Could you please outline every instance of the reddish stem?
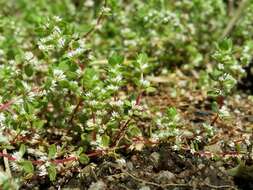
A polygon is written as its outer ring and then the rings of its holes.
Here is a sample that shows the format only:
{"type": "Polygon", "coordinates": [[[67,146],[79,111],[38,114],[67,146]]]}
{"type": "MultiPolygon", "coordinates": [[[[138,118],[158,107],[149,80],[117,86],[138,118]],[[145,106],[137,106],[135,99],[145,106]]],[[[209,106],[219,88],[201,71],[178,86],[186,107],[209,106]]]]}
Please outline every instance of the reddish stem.
{"type": "Polygon", "coordinates": [[[135,105],[139,105],[141,101],[142,95],[142,93],[141,93],[137,96],[135,105]]]}
{"type": "Polygon", "coordinates": [[[3,111],[9,108],[10,105],[14,103],[14,100],[11,100],[6,103],[1,105],[0,106],[0,111],[3,111]]]}
{"type": "Polygon", "coordinates": [[[5,157],[9,159],[7,160],[15,161],[17,159],[12,156],[8,154],[5,154],[0,152],[0,157],[5,157]]]}
{"type": "Polygon", "coordinates": [[[131,119],[128,119],[122,127],[121,127],[116,135],[116,136],[112,144],[112,147],[114,147],[119,139],[120,139],[122,135],[128,126],[129,122],[130,124],[131,119]]]}

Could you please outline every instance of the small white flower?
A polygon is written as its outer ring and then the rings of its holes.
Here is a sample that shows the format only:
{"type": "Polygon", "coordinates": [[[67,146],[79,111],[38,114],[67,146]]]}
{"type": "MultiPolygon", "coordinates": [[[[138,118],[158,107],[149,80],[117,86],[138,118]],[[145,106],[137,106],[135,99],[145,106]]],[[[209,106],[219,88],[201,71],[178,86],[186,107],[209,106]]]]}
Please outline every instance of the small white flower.
{"type": "Polygon", "coordinates": [[[197,151],[192,148],[190,150],[191,155],[192,154],[195,154],[196,152],[197,151]]]}
{"type": "Polygon", "coordinates": [[[146,63],[144,64],[142,64],[140,68],[142,70],[143,70],[147,69],[149,65],[146,63]]]}
{"type": "Polygon", "coordinates": [[[219,114],[223,117],[229,117],[230,115],[228,108],[225,106],[221,106],[223,107],[219,110],[219,114]]]}
{"type": "Polygon", "coordinates": [[[230,141],[228,145],[233,148],[234,146],[235,148],[235,143],[231,141],[231,143],[230,141]]]}
{"type": "Polygon", "coordinates": [[[59,47],[62,48],[64,47],[65,43],[65,39],[64,38],[60,38],[58,41],[59,47]]]}
{"type": "Polygon", "coordinates": [[[195,140],[199,142],[201,142],[202,136],[196,136],[195,140]]]}
{"type": "Polygon", "coordinates": [[[89,102],[90,105],[95,107],[96,105],[97,107],[98,103],[96,100],[93,100],[89,102]]]}
{"type": "Polygon", "coordinates": [[[41,165],[38,169],[39,169],[39,174],[37,175],[41,176],[44,176],[48,174],[47,169],[45,165],[41,165]]]}
{"type": "Polygon", "coordinates": [[[117,101],[112,100],[112,102],[111,100],[109,104],[112,106],[115,106],[120,107],[125,103],[121,100],[117,100],[117,101]]]}
{"type": "Polygon", "coordinates": [[[26,52],[25,55],[25,59],[26,61],[30,61],[34,56],[32,52],[28,51],[30,52],[26,52]]]}
{"type": "Polygon", "coordinates": [[[224,65],[220,63],[218,65],[218,69],[223,70],[224,70],[224,65]]]}
{"type": "Polygon", "coordinates": [[[34,99],[37,95],[35,92],[31,91],[28,93],[28,96],[30,100],[34,100],[34,99]]]}
{"type": "Polygon", "coordinates": [[[92,0],[86,0],[84,4],[84,6],[89,7],[93,7],[94,5],[94,1],[92,0]]]}
{"type": "Polygon", "coordinates": [[[114,110],[112,113],[112,117],[115,118],[116,118],[120,115],[116,112],[114,110]]]}
{"type": "Polygon", "coordinates": [[[176,151],[180,149],[180,147],[176,144],[172,146],[172,149],[176,151]]]}
{"type": "Polygon", "coordinates": [[[131,32],[131,29],[129,28],[125,28],[121,30],[121,31],[123,35],[127,34],[131,32]]]}
{"type": "Polygon", "coordinates": [[[53,73],[56,79],[58,80],[62,80],[66,79],[66,76],[65,76],[63,71],[58,69],[54,69],[53,73]]]}
{"type": "Polygon", "coordinates": [[[55,16],[53,17],[55,21],[59,22],[62,21],[62,18],[58,16],[55,16]]]}
{"type": "Polygon", "coordinates": [[[52,80],[51,83],[50,90],[53,90],[51,91],[55,90],[56,85],[57,86],[56,82],[58,82],[56,80],[52,80]]]}
{"type": "Polygon", "coordinates": [[[1,112],[0,115],[0,124],[4,122],[6,118],[4,114],[1,112]]]}
{"type": "Polygon", "coordinates": [[[93,128],[95,125],[93,121],[93,119],[89,119],[86,123],[86,124],[89,128],[93,128]]]}
{"type": "Polygon", "coordinates": [[[46,46],[42,44],[38,44],[38,48],[42,51],[47,51],[47,47],[46,46]]]}
{"type": "Polygon", "coordinates": [[[14,157],[16,161],[21,161],[22,159],[20,152],[14,152],[12,155],[13,159],[14,157]]]}
{"type": "Polygon", "coordinates": [[[21,171],[21,168],[19,164],[15,162],[10,162],[11,167],[13,171],[21,171]]]}
{"type": "Polygon", "coordinates": [[[102,7],[102,11],[106,13],[108,13],[112,10],[108,7],[104,7],[103,9],[102,7]]]}
{"type": "Polygon", "coordinates": [[[82,53],[83,51],[84,53],[84,49],[79,47],[80,48],[78,48],[75,50],[73,50],[67,53],[67,57],[71,58],[77,55],[82,53]]]}
{"type": "Polygon", "coordinates": [[[112,79],[112,82],[118,83],[122,81],[122,77],[123,76],[120,75],[116,76],[116,77],[112,79]]]}
{"type": "Polygon", "coordinates": [[[119,87],[111,84],[108,86],[107,87],[108,90],[116,91],[120,88],[119,87]]]}
{"type": "Polygon", "coordinates": [[[91,92],[87,92],[86,94],[85,92],[85,96],[90,98],[91,96],[92,98],[92,93],[91,92]]]}
{"type": "Polygon", "coordinates": [[[9,60],[9,64],[11,65],[15,65],[16,61],[15,63],[15,60],[9,60]]]}
{"type": "Polygon", "coordinates": [[[126,160],[122,158],[118,159],[115,161],[121,166],[125,166],[126,164],[126,160]]]}
{"type": "Polygon", "coordinates": [[[62,33],[60,28],[57,26],[55,26],[53,30],[54,30],[53,34],[56,35],[57,34],[61,34],[62,33]]]}
{"type": "Polygon", "coordinates": [[[147,80],[141,79],[140,82],[141,85],[145,88],[150,86],[150,82],[147,80]]]}

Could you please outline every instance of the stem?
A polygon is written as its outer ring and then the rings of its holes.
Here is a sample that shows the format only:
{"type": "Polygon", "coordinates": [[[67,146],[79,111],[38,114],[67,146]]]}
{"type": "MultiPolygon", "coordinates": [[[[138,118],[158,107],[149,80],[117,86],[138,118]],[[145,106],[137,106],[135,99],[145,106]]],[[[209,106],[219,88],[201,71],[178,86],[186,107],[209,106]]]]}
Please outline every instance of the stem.
{"type": "Polygon", "coordinates": [[[215,124],[219,117],[219,114],[217,112],[216,115],[212,121],[211,124],[213,126],[215,124]]]}
{"type": "Polygon", "coordinates": [[[135,105],[139,105],[141,101],[142,96],[142,92],[140,92],[136,99],[136,101],[135,105]]]}
{"type": "Polygon", "coordinates": [[[96,117],[94,112],[92,110],[92,116],[93,124],[97,123],[96,122],[96,117]]]}
{"type": "Polygon", "coordinates": [[[129,122],[130,124],[131,119],[128,119],[122,127],[121,127],[116,135],[115,139],[113,140],[112,147],[116,145],[118,140],[119,140],[124,132],[128,126],[129,122]]]}
{"type": "Polygon", "coordinates": [[[234,0],[228,0],[228,12],[229,16],[232,16],[234,12],[234,0]]]}
{"type": "Polygon", "coordinates": [[[243,12],[243,11],[248,3],[250,1],[246,0],[242,0],[240,3],[238,8],[234,15],[229,22],[226,27],[221,37],[221,39],[222,39],[230,34],[230,33],[236,24],[243,12]]]}
{"type": "MultiPolygon", "coordinates": [[[[3,160],[4,158],[4,164],[6,172],[9,177],[13,177],[12,176],[9,164],[8,157],[4,157],[3,160]]],[[[8,155],[7,151],[5,148],[3,151],[3,155],[8,155]]]]}
{"type": "Polygon", "coordinates": [[[0,111],[3,111],[9,108],[9,106],[15,102],[15,100],[12,100],[8,101],[8,102],[1,105],[0,106],[0,111]]]}
{"type": "Polygon", "coordinates": [[[71,117],[69,121],[69,123],[72,123],[75,116],[78,110],[82,103],[82,100],[78,99],[78,102],[76,106],[71,115],[71,117]]]}
{"type": "MultiPolygon", "coordinates": [[[[97,133],[95,128],[92,132],[92,140],[95,141],[96,141],[96,135],[97,133]]],[[[96,122],[96,117],[94,112],[92,110],[92,114],[93,124],[97,123],[96,122]]]]}
{"type": "MultiPolygon", "coordinates": [[[[104,10],[102,10],[102,11],[98,18],[97,19],[96,23],[88,32],[83,35],[83,38],[86,38],[90,36],[93,32],[97,30],[97,28],[101,23],[103,21],[104,15],[104,10]]],[[[103,7],[104,9],[107,5],[107,0],[104,0],[104,4],[103,7]]]]}

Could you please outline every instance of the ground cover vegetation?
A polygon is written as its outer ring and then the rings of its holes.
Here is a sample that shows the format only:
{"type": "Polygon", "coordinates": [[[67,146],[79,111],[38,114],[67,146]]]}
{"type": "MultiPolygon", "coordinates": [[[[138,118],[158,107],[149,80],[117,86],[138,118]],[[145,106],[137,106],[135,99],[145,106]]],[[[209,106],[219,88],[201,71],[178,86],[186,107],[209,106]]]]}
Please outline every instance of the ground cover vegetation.
{"type": "Polygon", "coordinates": [[[0,158],[0,189],[58,189],[62,188],[107,189],[223,189],[252,188],[252,154],[253,104],[252,91],[253,15],[253,2],[249,0],[177,0],[54,0],[14,0],[4,1],[0,0],[0,158]],[[237,179],[246,180],[244,184],[236,183],[237,179]]]}

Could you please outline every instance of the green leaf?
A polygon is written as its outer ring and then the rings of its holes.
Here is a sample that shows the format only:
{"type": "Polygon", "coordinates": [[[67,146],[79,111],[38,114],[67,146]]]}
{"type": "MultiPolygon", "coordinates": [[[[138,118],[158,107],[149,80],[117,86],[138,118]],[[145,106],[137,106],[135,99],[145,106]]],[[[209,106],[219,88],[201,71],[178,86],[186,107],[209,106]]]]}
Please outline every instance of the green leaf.
{"type": "Polygon", "coordinates": [[[26,151],[26,146],[23,144],[22,143],[19,149],[19,152],[21,156],[22,158],[25,153],[26,151]]]}
{"type": "Polygon", "coordinates": [[[95,69],[89,68],[87,68],[84,73],[82,81],[84,87],[89,90],[90,89],[91,89],[99,82],[99,78],[98,74],[95,69]]]}
{"type": "Polygon", "coordinates": [[[107,147],[109,146],[110,141],[110,137],[109,136],[104,134],[103,136],[102,134],[102,146],[107,147]]]}
{"type": "Polygon", "coordinates": [[[56,168],[54,164],[51,163],[47,169],[49,175],[50,181],[55,181],[57,174],[56,168]]]}
{"type": "Polygon", "coordinates": [[[29,77],[31,77],[33,75],[34,71],[33,66],[29,64],[24,67],[25,74],[29,77]]]}
{"type": "Polygon", "coordinates": [[[79,147],[79,148],[76,153],[77,157],[78,156],[84,151],[83,147],[79,147]]]}
{"type": "Polygon", "coordinates": [[[177,111],[175,107],[169,107],[167,110],[167,117],[171,119],[174,119],[176,117],[177,113],[177,111]]]}
{"type": "Polygon", "coordinates": [[[141,130],[135,125],[131,125],[128,127],[128,131],[131,136],[137,136],[141,135],[141,130]]]}
{"type": "Polygon", "coordinates": [[[146,87],[146,92],[151,93],[156,91],[156,88],[152,87],[148,87],[147,89],[146,87]]]}
{"type": "Polygon", "coordinates": [[[235,177],[239,177],[238,178],[246,180],[251,181],[253,180],[253,165],[244,165],[246,164],[242,162],[240,163],[239,164],[239,165],[231,169],[227,170],[228,175],[235,177]]]}
{"type": "Polygon", "coordinates": [[[139,54],[137,58],[137,62],[141,65],[147,63],[148,62],[148,58],[147,54],[143,53],[139,54]]]}
{"type": "Polygon", "coordinates": [[[213,97],[214,98],[221,95],[221,91],[217,89],[214,89],[209,91],[208,90],[207,94],[209,97],[213,97]]]}
{"type": "Polygon", "coordinates": [[[217,113],[219,110],[219,106],[217,102],[212,102],[211,107],[213,111],[217,113]]]}
{"type": "Polygon", "coordinates": [[[57,149],[56,150],[56,146],[57,145],[54,144],[50,145],[49,150],[48,156],[50,160],[51,159],[55,157],[57,149]]]}
{"type": "Polygon", "coordinates": [[[80,163],[85,165],[88,164],[90,159],[89,158],[86,154],[85,155],[84,153],[80,155],[79,158],[80,163]]]}
{"type": "Polygon", "coordinates": [[[225,39],[220,42],[218,44],[219,49],[226,51],[230,51],[232,48],[232,40],[230,39],[225,39]]]}
{"type": "Polygon", "coordinates": [[[109,64],[113,66],[117,65],[118,64],[122,64],[124,61],[124,57],[116,54],[113,54],[108,60],[109,64]]]}
{"type": "Polygon", "coordinates": [[[43,128],[43,127],[46,122],[47,121],[41,120],[35,120],[37,121],[33,121],[33,126],[37,128],[43,128]]]}
{"type": "Polygon", "coordinates": [[[6,145],[9,141],[7,137],[2,135],[1,133],[0,136],[0,141],[1,145],[6,143],[6,145]]]}
{"type": "Polygon", "coordinates": [[[21,161],[20,164],[22,168],[25,172],[26,173],[33,173],[34,172],[34,168],[32,162],[27,160],[28,161],[21,161]]]}
{"type": "Polygon", "coordinates": [[[68,63],[68,61],[63,61],[58,65],[59,69],[61,69],[63,71],[67,71],[71,68],[70,67],[68,63]]]}
{"type": "Polygon", "coordinates": [[[26,100],[25,100],[23,104],[24,108],[25,111],[29,114],[33,113],[33,107],[32,103],[31,103],[26,100]]]}

